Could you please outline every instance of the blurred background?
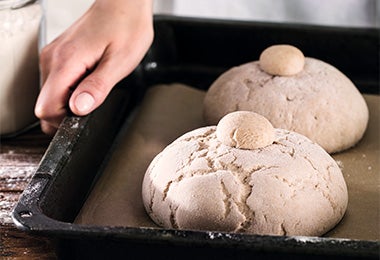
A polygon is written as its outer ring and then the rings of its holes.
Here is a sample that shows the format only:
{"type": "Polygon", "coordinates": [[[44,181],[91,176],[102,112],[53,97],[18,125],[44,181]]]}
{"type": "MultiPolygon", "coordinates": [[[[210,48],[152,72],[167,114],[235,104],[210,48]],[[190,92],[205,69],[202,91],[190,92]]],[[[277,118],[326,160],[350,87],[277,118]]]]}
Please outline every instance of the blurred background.
{"type": "MultiPolygon", "coordinates": [[[[339,26],[352,27],[379,27],[380,0],[269,0],[165,0],[154,0],[154,13],[159,14],[169,14],[181,16],[202,17],[261,21],[284,22],[339,26]]],[[[87,10],[95,0],[45,0],[46,18],[47,25],[46,32],[47,42],[49,42],[57,36],[87,10]]]]}

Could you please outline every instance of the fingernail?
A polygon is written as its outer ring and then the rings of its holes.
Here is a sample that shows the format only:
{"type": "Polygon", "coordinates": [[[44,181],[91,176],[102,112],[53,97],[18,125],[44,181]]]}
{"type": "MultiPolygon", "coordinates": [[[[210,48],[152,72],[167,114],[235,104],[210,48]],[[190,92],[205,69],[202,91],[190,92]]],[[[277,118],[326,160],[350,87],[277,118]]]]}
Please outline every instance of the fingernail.
{"type": "Polygon", "coordinates": [[[89,112],[92,107],[93,106],[95,101],[93,97],[88,93],[87,92],[83,92],[76,97],[75,102],[75,106],[79,112],[84,113],[85,113],[89,112]]]}

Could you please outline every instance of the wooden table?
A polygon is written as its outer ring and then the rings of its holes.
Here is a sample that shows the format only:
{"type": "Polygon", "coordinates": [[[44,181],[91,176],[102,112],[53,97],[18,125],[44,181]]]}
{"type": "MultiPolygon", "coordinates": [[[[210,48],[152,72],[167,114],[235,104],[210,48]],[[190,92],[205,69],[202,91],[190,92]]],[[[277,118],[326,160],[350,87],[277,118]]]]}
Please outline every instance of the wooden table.
{"type": "Polygon", "coordinates": [[[27,185],[37,167],[39,162],[48,146],[50,142],[51,138],[43,134],[38,127],[36,127],[23,134],[11,139],[0,140],[0,235],[0,259],[55,259],[54,247],[54,243],[47,238],[28,234],[16,228],[10,216],[11,211],[17,202],[20,195],[27,185]]]}

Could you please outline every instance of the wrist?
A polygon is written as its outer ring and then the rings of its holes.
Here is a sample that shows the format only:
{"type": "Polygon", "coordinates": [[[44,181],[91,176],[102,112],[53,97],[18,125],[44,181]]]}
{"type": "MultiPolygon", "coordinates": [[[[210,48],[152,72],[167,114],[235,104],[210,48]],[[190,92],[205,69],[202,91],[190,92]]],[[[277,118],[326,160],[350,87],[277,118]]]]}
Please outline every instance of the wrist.
{"type": "Polygon", "coordinates": [[[153,0],[111,0],[113,1],[107,0],[95,0],[94,4],[102,8],[107,9],[111,9],[121,11],[131,11],[131,9],[138,11],[139,13],[152,15],[153,13],[153,0]]]}

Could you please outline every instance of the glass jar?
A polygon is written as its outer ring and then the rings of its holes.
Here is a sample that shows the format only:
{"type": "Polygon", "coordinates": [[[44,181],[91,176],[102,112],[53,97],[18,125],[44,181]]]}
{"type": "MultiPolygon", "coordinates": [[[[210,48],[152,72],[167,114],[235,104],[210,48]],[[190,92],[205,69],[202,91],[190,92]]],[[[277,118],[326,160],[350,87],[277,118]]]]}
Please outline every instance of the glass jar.
{"type": "Polygon", "coordinates": [[[34,0],[0,0],[0,133],[1,137],[13,135],[25,129],[39,121],[34,117],[34,106],[40,89],[39,70],[39,45],[40,27],[43,15],[43,9],[39,1],[34,0]]]}

